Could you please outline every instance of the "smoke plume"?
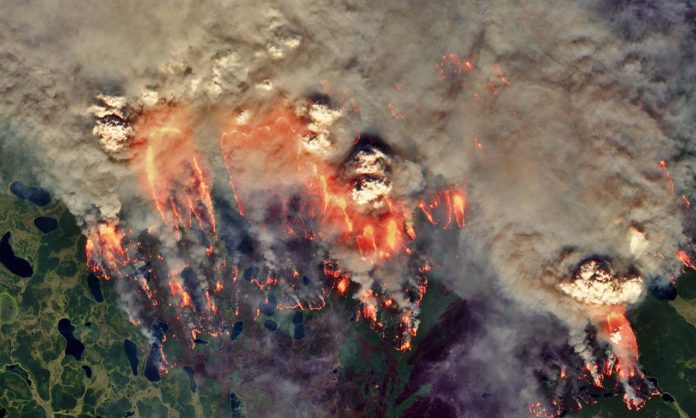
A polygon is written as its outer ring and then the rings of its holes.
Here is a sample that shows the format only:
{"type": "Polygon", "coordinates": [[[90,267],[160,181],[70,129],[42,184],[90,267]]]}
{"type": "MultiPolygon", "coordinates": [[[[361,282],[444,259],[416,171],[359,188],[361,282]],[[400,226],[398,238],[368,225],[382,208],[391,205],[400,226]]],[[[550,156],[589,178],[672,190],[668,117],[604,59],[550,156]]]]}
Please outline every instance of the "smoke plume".
{"type": "MultiPolygon", "coordinates": [[[[509,403],[520,405],[546,397],[537,386],[505,382],[505,370],[516,370],[515,382],[530,382],[548,365],[539,358],[559,358],[553,369],[587,368],[589,379],[602,379],[601,367],[613,369],[630,408],[639,407],[652,389],[643,382],[625,311],[641,300],[651,279],[673,275],[689,262],[687,224],[693,190],[694,86],[694,11],[680,2],[626,1],[560,2],[530,1],[359,2],[326,0],[181,2],[176,4],[108,1],[86,7],[77,2],[7,1],[0,25],[0,114],[7,139],[2,147],[30,161],[37,179],[67,205],[89,237],[90,266],[108,277],[124,279],[118,287],[131,320],[147,331],[166,306],[174,306],[181,323],[173,326],[178,335],[229,333],[229,317],[258,315],[257,308],[316,310],[351,287],[358,317],[394,341],[395,349],[407,350],[418,330],[420,304],[429,280],[438,280],[467,302],[473,323],[469,338],[454,339],[447,358],[422,374],[435,383],[431,398],[441,397],[458,416],[488,416],[509,403]],[[472,372],[483,373],[498,399],[468,411],[471,393],[446,389],[464,387],[472,372]]],[[[299,396],[292,377],[287,379],[287,396],[299,396]]],[[[564,386],[552,399],[561,399],[578,389],[564,386]]],[[[334,360],[328,349],[320,355],[327,364],[334,360]]],[[[307,415],[321,416],[329,410],[312,409],[307,415]]]]}

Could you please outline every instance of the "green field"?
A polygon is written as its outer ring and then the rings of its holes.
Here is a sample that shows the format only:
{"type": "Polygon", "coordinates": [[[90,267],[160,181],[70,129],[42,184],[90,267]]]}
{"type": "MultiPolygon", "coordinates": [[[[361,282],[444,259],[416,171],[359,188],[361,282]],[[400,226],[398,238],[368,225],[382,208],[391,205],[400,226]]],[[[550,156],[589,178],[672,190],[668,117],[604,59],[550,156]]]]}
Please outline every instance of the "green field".
{"type": "Polygon", "coordinates": [[[150,345],[137,328],[129,323],[123,310],[119,307],[113,281],[101,283],[105,301],[99,304],[95,301],[86,284],[87,273],[84,261],[84,241],[72,215],[58,202],[42,208],[18,199],[7,192],[5,186],[0,196],[0,230],[12,232],[11,243],[17,255],[30,261],[35,271],[31,278],[22,279],[0,266],[0,359],[0,408],[4,409],[7,417],[161,417],[212,417],[214,408],[219,402],[219,393],[211,393],[212,385],[206,385],[194,394],[189,390],[188,377],[182,369],[175,369],[159,382],[149,382],[140,374],[133,377],[123,347],[125,337],[138,344],[141,371],[150,345]],[[69,318],[75,328],[75,335],[87,347],[80,362],[64,354],[66,342],[56,328],[60,318],[69,318]],[[32,223],[35,216],[52,216],[59,219],[59,229],[43,236],[32,223]],[[83,365],[89,366],[94,371],[90,379],[86,377],[83,365]]]}

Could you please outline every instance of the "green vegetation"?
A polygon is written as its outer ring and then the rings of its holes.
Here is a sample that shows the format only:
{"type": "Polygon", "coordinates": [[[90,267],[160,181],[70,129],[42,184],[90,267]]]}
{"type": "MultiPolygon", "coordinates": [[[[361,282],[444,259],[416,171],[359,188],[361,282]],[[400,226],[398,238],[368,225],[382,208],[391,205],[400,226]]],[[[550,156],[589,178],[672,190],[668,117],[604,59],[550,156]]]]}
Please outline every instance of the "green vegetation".
{"type": "Polygon", "coordinates": [[[639,347],[641,364],[647,371],[648,375],[655,377],[663,391],[667,392],[675,398],[676,402],[672,403],[653,398],[639,413],[630,413],[619,398],[604,400],[595,405],[587,407],[578,417],[667,417],[671,418],[696,417],[696,343],[696,323],[694,314],[696,310],[696,275],[692,272],[679,277],[677,288],[680,295],[672,302],[660,301],[650,296],[631,316],[631,320],[634,325],[639,347]]]}
{"type": "Polygon", "coordinates": [[[7,293],[2,293],[0,296],[0,324],[8,324],[14,322],[18,314],[18,309],[17,304],[13,297],[7,293]]]}
{"type": "MultiPolygon", "coordinates": [[[[87,288],[84,252],[85,240],[70,213],[57,201],[41,208],[16,198],[7,192],[7,182],[0,189],[0,233],[12,230],[12,245],[17,255],[30,261],[35,273],[31,278],[19,278],[0,266],[0,360],[0,410],[4,409],[7,417],[158,417],[186,417],[245,416],[248,401],[227,390],[224,383],[197,378],[198,389],[191,393],[187,374],[179,368],[174,368],[158,382],[150,382],[141,375],[150,342],[130,323],[119,305],[114,281],[101,282],[105,302],[97,303],[87,288]],[[75,328],[75,336],[85,344],[85,353],[80,361],[64,354],[66,342],[56,327],[61,318],[69,318],[75,328]],[[137,344],[140,363],[138,375],[133,376],[123,348],[125,337],[137,344]],[[44,236],[32,225],[35,216],[52,216],[59,220],[59,230],[44,236]],[[85,364],[93,370],[89,379],[82,368],[85,364]],[[222,403],[226,406],[224,411],[217,410],[222,403]]],[[[687,274],[679,280],[679,298],[669,303],[650,298],[631,314],[641,352],[641,363],[675,399],[673,404],[655,398],[639,413],[630,413],[619,398],[602,399],[598,404],[586,407],[578,417],[696,417],[696,274],[687,274]]],[[[347,401],[366,406],[365,416],[384,415],[397,418],[430,388],[425,385],[407,399],[399,399],[408,382],[413,367],[409,364],[415,350],[402,352],[384,348],[392,342],[386,342],[362,320],[352,329],[353,334],[342,348],[337,370],[351,370],[350,382],[338,371],[338,378],[348,385],[355,384],[346,396],[347,401]]],[[[423,301],[419,334],[412,340],[415,348],[457,297],[432,282],[423,301]]],[[[181,347],[177,339],[170,339],[165,348],[167,357],[176,358],[181,347]]],[[[281,329],[290,328],[290,313],[277,316],[281,329]]],[[[217,350],[220,344],[214,339],[204,350],[217,350]]],[[[334,302],[344,304],[347,312],[351,300],[342,299],[334,302]]],[[[242,384],[234,373],[229,379],[236,384],[242,384]]],[[[210,355],[210,362],[220,361],[210,355]]]]}
{"type": "MultiPolygon", "coordinates": [[[[159,382],[149,382],[141,373],[150,344],[137,328],[129,323],[123,309],[119,306],[114,281],[101,282],[105,300],[101,304],[96,302],[87,287],[84,254],[85,239],[81,235],[74,218],[60,203],[54,202],[42,208],[16,198],[8,192],[9,181],[0,189],[0,232],[12,231],[12,246],[17,255],[30,261],[35,272],[31,278],[19,278],[0,265],[0,347],[0,410],[4,409],[7,417],[32,418],[51,417],[104,418],[129,417],[213,417],[217,415],[213,408],[220,402],[221,390],[218,386],[200,381],[196,393],[189,391],[187,375],[181,370],[175,369],[159,382]],[[66,342],[56,328],[60,318],[69,318],[75,328],[75,336],[85,344],[84,357],[79,362],[64,353],[66,342]],[[125,337],[137,344],[140,363],[138,376],[133,376],[123,348],[125,337]],[[52,234],[42,235],[32,223],[36,216],[52,216],[59,220],[59,229],[52,234]],[[91,378],[86,377],[82,365],[90,366],[93,373],[91,378]]],[[[228,416],[233,410],[217,412],[218,416],[228,416]]]]}

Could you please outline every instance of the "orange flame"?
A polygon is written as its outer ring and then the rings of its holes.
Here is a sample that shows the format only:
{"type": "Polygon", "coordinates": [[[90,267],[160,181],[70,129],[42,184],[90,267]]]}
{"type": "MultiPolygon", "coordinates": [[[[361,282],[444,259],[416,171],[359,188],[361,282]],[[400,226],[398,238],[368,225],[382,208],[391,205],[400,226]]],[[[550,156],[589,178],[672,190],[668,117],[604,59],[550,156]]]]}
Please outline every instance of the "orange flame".
{"type": "Polygon", "coordinates": [[[164,222],[174,226],[189,227],[193,219],[195,218],[202,230],[215,234],[216,226],[208,175],[199,162],[193,143],[193,135],[189,123],[189,117],[185,110],[174,108],[161,108],[142,116],[136,127],[136,141],[145,145],[145,150],[133,162],[143,181],[144,188],[150,192],[155,206],[164,222]]]}
{"type": "Polygon", "coordinates": [[[685,251],[681,250],[679,250],[675,252],[675,257],[686,267],[693,270],[696,270],[696,265],[685,251]]]}
{"type": "MultiPolygon", "coordinates": [[[[616,356],[616,361],[611,364],[605,364],[605,369],[602,374],[598,374],[594,364],[595,369],[587,368],[595,378],[595,384],[601,387],[601,381],[605,375],[617,374],[620,380],[624,382],[640,373],[638,363],[639,353],[636,338],[630,323],[625,314],[625,308],[622,306],[610,306],[612,307],[598,308],[592,313],[597,319],[598,326],[601,336],[611,344],[612,349],[616,356]]],[[[633,408],[628,403],[629,408],[633,408]]]]}
{"type": "Polygon", "coordinates": [[[459,228],[463,228],[465,224],[465,213],[467,209],[467,203],[466,194],[463,189],[457,188],[442,190],[434,196],[427,202],[424,200],[419,201],[418,206],[430,224],[437,224],[441,222],[440,218],[445,218],[443,227],[448,228],[451,224],[453,219],[459,228]]]}
{"type": "Polygon", "coordinates": [[[691,203],[691,202],[685,194],[681,194],[681,196],[682,200],[687,208],[690,209],[692,204],[691,203]]]}
{"type": "Polygon", "coordinates": [[[658,164],[658,168],[662,171],[663,171],[668,180],[671,192],[675,192],[675,187],[672,175],[669,173],[668,169],[667,164],[664,160],[660,160],[658,164]]]}
{"type": "MultiPolygon", "coordinates": [[[[85,249],[89,268],[94,271],[101,269],[104,264],[110,269],[112,273],[120,273],[120,268],[130,262],[122,245],[124,237],[123,233],[119,230],[115,224],[109,223],[100,223],[95,230],[88,238],[85,249]],[[95,259],[100,257],[100,261],[95,259]]],[[[109,275],[103,272],[106,279],[109,280],[109,275]]]]}
{"type": "Polygon", "coordinates": [[[365,257],[365,254],[369,252],[377,252],[378,250],[375,238],[374,228],[370,225],[366,225],[363,229],[362,233],[356,237],[356,241],[362,256],[365,257]]]}
{"type": "Polygon", "coordinates": [[[183,287],[180,281],[177,280],[172,276],[168,282],[172,296],[177,296],[180,300],[180,307],[192,307],[191,298],[187,291],[183,287]]]}
{"type": "Polygon", "coordinates": [[[350,278],[346,275],[344,275],[340,280],[336,286],[336,289],[339,295],[343,295],[346,291],[350,283],[350,278]]]}
{"type": "MultiPolygon", "coordinates": [[[[412,252],[408,241],[416,239],[412,209],[406,199],[385,197],[379,209],[363,207],[353,199],[354,185],[344,179],[341,169],[306,144],[312,138],[307,121],[288,106],[280,105],[246,116],[226,121],[220,139],[220,148],[240,215],[262,213],[268,210],[267,198],[259,205],[253,195],[261,193],[272,196],[301,196],[298,203],[277,198],[282,221],[275,225],[287,234],[357,251],[366,260],[373,263],[412,252]]],[[[131,162],[162,221],[180,237],[184,229],[196,224],[204,233],[217,234],[210,178],[203,159],[197,154],[188,111],[182,107],[162,107],[141,116],[136,126],[136,156],[131,162]]],[[[418,205],[429,220],[446,228],[451,225],[464,226],[467,207],[466,194],[462,188],[456,187],[442,191],[418,205]]],[[[129,262],[122,244],[123,236],[115,225],[103,224],[91,235],[87,243],[87,255],[98,257],[100,265],[115,270],[129,262]]],[[[217,301],[226,287],[221,275],[230,273],[233,285],[238,279],[237,266],[228,271],[224,261],[215,265],[218,273],[204,289],[205,306],[200,308],[197,332],[204,332],[200,323],[208,323],[218,312],[217,301]]],[[[382,307],[394,312],[399,300],[387,296],[382,300],[373,292],[359,297],[363,303],[360,312],[373,329],[385,327],[378,319],[382,307]]],[[[169,306],[186,307],[195,312],[191,294],[176,273],[171,273],[168,283],[171,300],[169,306]]],[[[401,350],[410,350],[412,337],[416,335],[417,322],[415,310],[402,315],[399,325],[398,345],[401,350]]],[[[291,305],[279,305],[278,309],[322,310],[332,289],[325,290],[307,300],[293,300],[291,305]]],[[[351,282],[350,275],[327,261],[323,272],[334,279],[333,286],[339,297],[347,292],[351,282]]],[[[253,279],[249,282],[264,292],[280,283],[283,272],[269,272],[269,276],[253,279]]],[[[404,289],[417,308],[425,293],[427,281],[423,278],[417,289],[404,289]]],[[[207,235],[206,250],[209,257],[216,257],[216,239],[207,235]]],[[[155,303],[154,294],[146,280],[138,283],[149,299],[155,303]]],[[[216,335],[219,330],[207,329],[208,335],[216,335]]],[[[466,62],[461,68],[467,71],[472,68],[466,62]]],[[[296,279],[301,275],[294,269],[292,276],[296,279]]]]}
{"type": "Polygon", "coordinates": [[[470,61],[466,60],[462,61],[456,53],[451,53],[441,57],[440,63],[436,64],[436,69],[440,78],[444,80],[448,77],[470,72],[474,66],[470,61]]]}
{"type": "Polygon", "coordinates": [[[384,210],[379,214],[367,213],[351,199],[351,185],[339,181],[340,173],[323,158],[308,151],[303,147],[303,143],[310,135],[305,121],[287,106],[280,105],[245,119],[231,118],[226,125],[220,139],[220,145],[232,187],[240,208],[248,205],[242,203],[255,194],[272,191],[285,185],[291,188],[301,187],[306,204],[302,216],[316,221],[321,228],[318,235],[305,225],[287,225],[286,232],[293,235],[297,230],[304,231],[307,239],[321,238],[337,245],[355,246],[364,258],[386,259],[404,249],[404,235],[415,239],[415,233],[407,217],[411,215],[405,208],[405,201],[388,201],[384,210]],[[287,183],[293,179],[303,179],[302,184],[287,183]]]}

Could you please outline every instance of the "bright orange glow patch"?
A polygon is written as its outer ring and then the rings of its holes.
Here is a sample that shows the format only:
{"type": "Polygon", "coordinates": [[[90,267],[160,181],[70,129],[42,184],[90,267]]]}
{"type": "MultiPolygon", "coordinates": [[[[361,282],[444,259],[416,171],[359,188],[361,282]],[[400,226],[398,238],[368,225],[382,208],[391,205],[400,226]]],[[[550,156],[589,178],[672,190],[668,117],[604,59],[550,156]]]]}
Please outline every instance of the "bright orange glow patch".
{"type": "Polygon", "coordinates": [[[333,244],[357,248],[364,259],[376,260],[388,258],[404,250],[404,236],[415,239],[415,232],[410,222],[410,213],[405,208],[405,201],[388,201],[383,210],[377,213],[369,213],[352,200],[350,184],[345,184],[340,178],[340,173],[320,155],[310,152],[305,143],[311,135],[307,130],[307,123],[288,106],[281,104],[250,116],[229,118],[219,141],[232,188],[242,215],[253,205],[253,196],[260,194],[287,194],[287,190],[295,191],[300,190],[303,201],[299,217],[314,221],[288,225],[284,228],[288,234],[301,234],[307,239],[322,239],[333,244]],[[312,224],[320,228],[316,231],[312,229],[312,224]]]}
{"type": "Polygon", "coordinates": [[[399,230],[397,229],[397,225],[395,219],[390,219],[387,225],[387,243],[389,247],[393,250],[397,250],[400,246],[401,236],[399,230]]]}
{"type": "Polygon", "coordinates": [[[686,267],[693,270],[696,270],[696,265],[685,251],[681,250],[677,250],[675,254],[675,257],[686,267]]]}
{"type": "Polygon", "coordinates": [[[170,289],[171,295],[178,298],[180,301],[180,307],[192,307],[191,298],[187,291],[183,287],[180,281],[171,276],[168,282],[170,289]]]}
{"type": "Polygon", "coordinates": [[[458,187],[441,191],[432,197],[427,202],[424,200],[419,201],[418,207],[426,217],[427,221],[433,224],[442,224],[444,228],[448,228],[454,221],[459,228],[463,228],[465,224],[465,215],[467,208],[466,192],[458,187]]]}
{"type": "Polygon", "coordinates": [[[150,192],[154,205],[165,223],[174,226],[190,227],[194,219],[203,231],[215,233],[216,226],[208,175],[200,163],[193,142],[193,136],[188,115],[184,109],[162,108],[143,115],[136,126],[136,142],[142,144],[144,150],[132,161],[142,180],[144,189],[150,192]]]}
{"type": "Polygon", "coordinates": [[[363,229],[361,234],[356,237],[356,241],[360,251],[360,253],[364,258],[368,253],[377,251],[377,245],[375,239],[374,228],[370,225],[366,225],[363,229]]]}
{"type": "MultiPolygon", "coordinates": [[[[120,268],[128,264],[129,260],[122,245],[124,237],[123,233],[119,230],[115,224],[109,223],[100,223],[95,230],[88,238],[85,249],[88,267],[94,271],[101,270],[104,264],[110,269],[112,274],[120,274],[120,268]]],[[[106,272],[102,272],[105,279],[109,279],[110,275],[106,272]]]]}
{"type": "Polygon", "coordinates": [[[474,147],[476,151],[481,152],[483,151],[483,146],[478,137],[474,137],[473,140],[474,147]]]}
{"type": "Polygon", "coordinates": [[[376,322],[377,318],[377,314],[376,310],[372,307],[368,305],[364,305],[362,310],[362,314],[364,318],[370,321],[375,322],[376,322]]]}
{"type": "Polygon", "coordinates": [[[605,309],[604,318],[599,320],[599,324],[600,332],[607,341],[611,343],[612,348],[617,357],[617,360],[612,369],[605,374],[617,373],[620,379],[625,380],[635,375],[638,371],[638,348],[635,336],[629,321],[626,317],[624,308],[619,306],[615,306],[605,309]]]}
{"type": "Polygon", "coordinates": [[[691,207],[691,202],[685,194],[681,194],[682,201],[683,201],[686,207],[690,209],[691,207]]]}
{"type": "Polygon", "coordinates": [[[350,278],[347,276],[343,276],[339,281],[336,287],[336,289],[339,295],[341,295],[345,294],[346,290],[347,290],[350,283],[350,278]]]}
{"type": "Polygon", "coordinates": [[[435,67],[441,79],[445,80],[449,77],[454,77],[460,74],[469,72],[475,67],[471,61],[461,59],[455,52],[442,56],[440,61],[435,67]]]}
{"type": "Polygon", "coordinates": [[[494,71],[498,77],[499,81],[504,85],[508,86],[510,83],[504,75],[499,65],[497,64],[493,64],[492,67],[494,71]]]}
{"type": "MultiPolygon", "coordinates": [[[[411,241],[416,240],[415,202],[406,197],[390,195],[390,189],[366,204],[361,182],[364,173],[352,173],[332,155],[331,144],[313,137],[306,117],[298,115],[290,105],[278,102],[272,106],[231,116],[222,122],[219,146],[239,214],[274,236],[286,234],[291,239],[318,240],[322,250],[331,249],[323,268],[328,284],[315,294],[293,298],[277,305],[278,309],[321,310],[334,290],[339,297],[345,295],[351,287],[351,275],[339,266],[341,254],[361,255],[356,261],[372,268],[383,262],[401,263],[405,270],[413,267],[407,258],[415,249],[411,241]]],[[[153,305],[157,305],[156,292],[170,293],[163,303],[176,311],[178,320],[187,321],[193,341],[202,331],[214,337],[222,330],[215,325],[219,314],[228,315],[224,300],[232,293],[230,287],[251,285],[266,294],[282,281],[289,280],[292,286],[301,285],[299,266],[285,266],[238,283],[238,261],[220,257],[212,191],[212,179],[204,158],[197,149],[189,108],[161,106],[140,116],[135,126],[134,157],[129,163],[136,173],[143,189],[175,242],[187,244],[200,237],[208,262],[203,265],[184,260],[184,265],[208,280],[199,287],[180,277],[181,265],[166,263],[164,252],[150,255],[158,261],[150,266],[139,258],[149,245],[127,240],[128,252],[123,247],[124,236],[114,224],[102,224],[88,237],[87,246],[90,267],[117,271],[128,263],[128,253],[144,265],[129,273],[153,305]],[[140,274],[147,269],[156,276],[161,270],[157,262],[171,268],[164,290],[148,282],[150,275],[140,274]]],[[[372,328],[392,338],[399,350],[409,350],[418,326],[418,307],[426,291],[427,281],[423,275],[431,268],[427,263],[420,270],[415,286],[405,281],[403,289],[391,289],[383,282],[385,291],[364,291],[356,296],[362,301],[356,317],[366,319],[372,328]],[[398,325],[398,331],[383,329],[398,325]]],[[[464,226],[467,203],[465,189],[453,186],[417,203],[429,222],[445,228],[464,226]]],[[[467,62],[458,62],[459,70],[468,71],[473,67],[467,62]]],[[[157,224],[147,230],[154,235],[159,233],[157,224]]],[[[394,115],[402,117],[394,105],[394,115]]]]}
{"type": "Polygon", "coordinates": [[[464,215],[466,208],[466,202],[465,195],[460,192],[452,192],[452,199],[451,210],[453,213],[457,224],[461,229],[464,225],[464,215]]]}

